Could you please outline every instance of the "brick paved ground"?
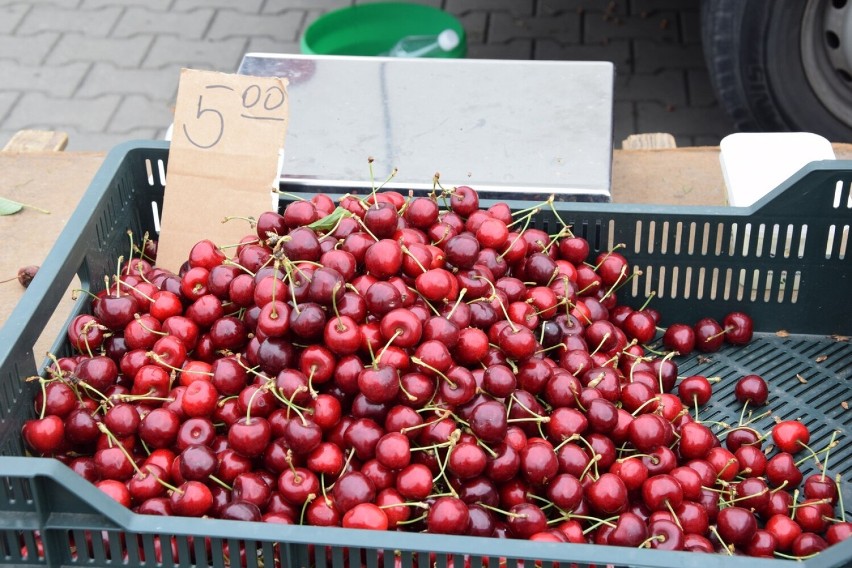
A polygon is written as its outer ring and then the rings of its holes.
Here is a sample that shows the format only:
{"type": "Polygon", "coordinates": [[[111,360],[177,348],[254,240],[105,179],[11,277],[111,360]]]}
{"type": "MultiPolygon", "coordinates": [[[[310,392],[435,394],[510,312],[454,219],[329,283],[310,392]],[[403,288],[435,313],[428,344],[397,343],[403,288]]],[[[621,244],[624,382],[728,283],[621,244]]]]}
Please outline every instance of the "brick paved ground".
{"type": "MultiPolygon", "coordinates": [[[[180,67],[234,71],[246,51],[298,52],[298,39],[306,27],[325,11],[351,4],[347,0],[0,0],[0,147],[20,128],[62,129],[70,134],[70,150],[106,150],[121,141],[138,138],[161,138],[170,122],[180,67]]],[[[714,144],[733,130],[732,121],[717,107],[702,60],[696,0],[419,0],[455,13],[466,27],[470,58],[609,60],[617,66],[614,112],[616,143],[631,133],[660,131],[674,133],[679,145],[714,144]]]]}

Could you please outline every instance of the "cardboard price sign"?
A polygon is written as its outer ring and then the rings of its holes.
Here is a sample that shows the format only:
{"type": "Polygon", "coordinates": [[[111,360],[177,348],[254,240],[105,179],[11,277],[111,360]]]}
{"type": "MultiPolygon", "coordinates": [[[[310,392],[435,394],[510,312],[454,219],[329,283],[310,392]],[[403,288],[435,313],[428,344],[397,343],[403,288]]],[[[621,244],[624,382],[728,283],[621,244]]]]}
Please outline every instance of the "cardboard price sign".
{"type": "Polygon", "coordinates": [[[235,244],[251,230],[245,222],[237,219],[223,223],[226,217],[256,217],[271,207],[270,191],[278,187],[279,154],[283,147],[288,123],[289,107],[286,79],[247,76],[183,69],[179,84],[159,239],[157,264],[176,272],[185,261],[193,245],[200,240],[209,239],[221,246],[235,244]]]}

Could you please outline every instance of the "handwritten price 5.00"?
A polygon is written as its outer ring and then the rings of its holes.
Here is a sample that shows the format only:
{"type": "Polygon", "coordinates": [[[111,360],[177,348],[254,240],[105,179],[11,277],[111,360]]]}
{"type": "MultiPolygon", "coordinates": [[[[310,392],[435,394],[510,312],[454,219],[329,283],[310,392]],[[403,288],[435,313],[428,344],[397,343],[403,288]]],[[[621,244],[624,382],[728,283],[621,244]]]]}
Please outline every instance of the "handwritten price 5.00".
{"type": "MultiPolygon", "coordinates": [[[[241,95],[242,111],[238,118],[266,121],[285,121],[284,117],[276,116],[271,113],[285,105],[286,95],[283,89],[277,86],[267,87],[265,91],[258,85],[253,84],[245,88],[241,95]],[[250,113],[251,110],[258,113],[250,113]]],[[[213,141],[205,142],[193,137],[189,132],[195,128],[184,123],[181,128],[187,140],[194,146],[201,149],[209,149],[215,147],[223,138],[226,128],[226,119],[222,112],[213,105],[205,106],[203,94],[198,94],[197,110],[194,118],[199,121],[204,120],[208,122],[203,129],[206,133],[204,137],[213,141]],[[210,119],[214,121],[211,131],[210,119]]],[[[207,85],[204,89],[235,91],[233,87],[226,85],[207,85]]]]}

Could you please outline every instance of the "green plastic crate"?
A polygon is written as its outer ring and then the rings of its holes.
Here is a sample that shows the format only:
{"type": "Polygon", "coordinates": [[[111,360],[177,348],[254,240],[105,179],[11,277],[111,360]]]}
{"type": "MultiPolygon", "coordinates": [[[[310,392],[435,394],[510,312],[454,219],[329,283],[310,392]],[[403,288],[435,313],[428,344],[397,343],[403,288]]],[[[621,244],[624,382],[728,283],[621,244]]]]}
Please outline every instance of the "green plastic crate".
{"type": "MultiPolygon", "coordinates": [[[[242,546],[246,549],[243,565],[270,568],[280,566],[394,566],[442,566],[480,566],[517,565],[516,558],[528,566],[724,567],[729,568],[794,566],[787,561],[598,546],[351,530],[136,515],[113,501],[56,460],[25,457],[20,432],[23,422],[32,416],[35,385],[21,380],[40,371],[41,358],[33,355],[33,346],[76,273],[86,290],[102,289],[101,275],[110,272],[127,246],[126,230],[155,232],[154,215],[161,205],[168,144],[147,142],[119,145],[107,157],[29,289],[0,332],[0,500],[0,563],[17,566],[225,566],[242,546]],[[159,565],[154,549],[162,542],[164,551],[159,565]],[[43,543],[43,553],[38,552],[36,534],[43,543]]],[[[727,347],[705,360],[694,357],[680,361],[680,373],[730,377],[715,387],[716,395],[702,413],[706,419],[736,421],[740,406],[733,400],[734,379],[752,371],[769,379],[771,408],[784,418],[801,418],[811,429],[813,447],[824,447],[834,430],[841,431],[841,443],[831,454],[831,472],[852,477],[851,415],[840,403],[852,399],[852,342],[831,335],[852,336],[849,227],[852,222],[852,161],[813,163],[752,207],[739,209],[556,203],[561,217],[591,242],[593,253],[624,242],[624,255],[643,272],[621,296],[625,302],[638,306],[651,291],[658,293],[653,305],[666,316],[690,323],[705,315],[719,318],[734,308],[752,313],[759,331],[754,342],[743,348],[727,347]],[[782,328],[791,332],[786,338],[774,334],[782,328]]],[[[852,539],[798,565],[808,568],[852,566],[852,539]]],[[[544,209],[536,222],[539,227],[556,233],[556,219],[544,209]]],[[[63,335],[52,348],[59,356],[71,352],[63,335]]],[[[852,495],[848,480],[843,491],[848,516],[852,495]]],[[[79,299],[70,318],[87,309],[87,300],[79,299]]],[[[769,418],[757,428],[771,426],[769,418]]]]}

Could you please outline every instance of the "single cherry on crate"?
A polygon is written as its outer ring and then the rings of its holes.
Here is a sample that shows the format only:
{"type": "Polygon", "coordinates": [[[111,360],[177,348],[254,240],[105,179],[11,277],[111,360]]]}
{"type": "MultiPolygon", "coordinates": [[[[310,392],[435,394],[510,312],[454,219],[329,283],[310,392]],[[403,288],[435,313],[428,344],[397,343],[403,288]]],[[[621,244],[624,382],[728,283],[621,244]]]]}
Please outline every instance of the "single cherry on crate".
{"type": "Polygon", "coordinates": [[[700,352],[706,353],[717,352],[723,346],[725,333],[722,327],[715,319],[709,318],[703,318],[696,323],[693,327],[695,335],[695,348],[700,352]]]}
{"type": "Polygon", "coordinates": [[[807,427],[801,422],[794,420],[788,420],[777,423],[772,429],[772,437],[776,445],[781,451],[793,454],[803,450],[810,440],[810,433],[807,427]]]}
{"type": "Polygon", "coordinates": [[[752,319],[749,315],[742,312],[731,312],[724,317],[722,324],[725,334],[725,341],[733,345],[746,345],[752,340],[754,324],[752,319]]]}
{"type": "Polygon", "coordinates": [[[769,394],[768,386],[765,380],[757,374],[749,374],[739,379],[736,384],[735,389],[735,395],[738,401],[758,406],[765,405],[769,394]]]}

